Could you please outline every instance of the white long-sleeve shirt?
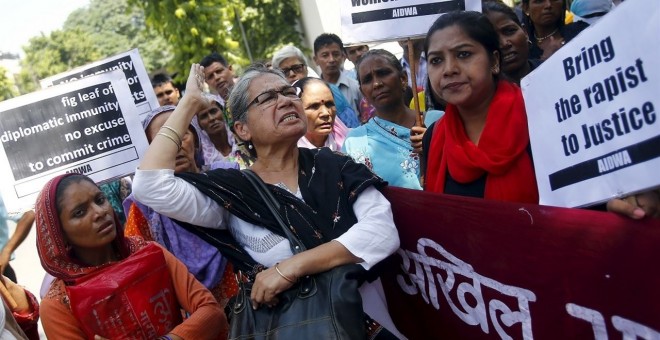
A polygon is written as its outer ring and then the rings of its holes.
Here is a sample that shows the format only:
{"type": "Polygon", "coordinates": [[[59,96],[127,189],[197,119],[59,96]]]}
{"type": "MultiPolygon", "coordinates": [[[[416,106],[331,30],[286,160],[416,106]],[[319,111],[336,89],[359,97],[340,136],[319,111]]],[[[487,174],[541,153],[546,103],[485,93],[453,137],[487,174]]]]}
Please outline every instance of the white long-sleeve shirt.
{"type": "MultiPolygon", "coordinates": [[[[175,176],[173,170],[138,170],[137,169],[133,182],[133,194],[135,199],[168,217],[204,227],[218,229],[227,229],[255,261],[269,267],[287,258],[292,256],[288,240],[262,227],[247,222],[231,214],[209,197],[202,193],[189,183],[175,176]]],[[[352,207],[358,222],[336,240],[346,247],[352,254],[364,260],[361,264],[366,270],[394,252],[399,246],[398,234],[394,224],[390,204],[380,192],[372,186],[366,189],[359,195],[352,207]]],[[[302,199],[299,191],[296,196],[302,199]]]]}
{"type": "MultiPolygon", "coordinates": [[[[271,232],[265,228],[247,222],[235,216],[183,179],[174,176],[174,170],[137,170],[133,182],[133,194],[135,199],[168,217],[203,227],[228,230],[254,260],[267,267],[271,267],[293,255],[287,239],[271,232]]],[[[371,186],[360,193],[352,207],[358,222],[336,240],[346,247],[353,255],[363,259],[362,266],[367,270],[394,252],[399,248],[399,238],[393,219],[390,203],[378,190],[371,186]]],[[[364,311],[383,326],[401,339],[405,338],[398,330],[389,315],[382,285],[379,279],[375,281],[364,283],[359,289],[362,297],[364,311]]],[[[302,200],[299,190],[295,195],[302,200]]]]}

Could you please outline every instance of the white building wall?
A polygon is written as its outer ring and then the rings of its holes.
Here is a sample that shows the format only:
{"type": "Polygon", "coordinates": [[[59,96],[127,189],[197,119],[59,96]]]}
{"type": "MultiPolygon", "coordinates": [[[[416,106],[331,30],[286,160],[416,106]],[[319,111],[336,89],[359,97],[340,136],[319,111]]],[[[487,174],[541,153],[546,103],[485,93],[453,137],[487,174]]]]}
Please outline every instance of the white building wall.
{"type": "MultiPolygon", "coordinates": [[[[316,37],[323,33],[333,33],[342,38],[339,0],[299,0],[301,11],[305,42],[310,50],[313,50],[313,43],[316,37]]],[[[402,56],[403,51],[397,42],[386,42],[377,44],[369,44],[370,48],[380,48],[385,49],[391,52],[399,58],[402,56]]],[[[345,63],[345,69],[351,69],[355,66],[348,60],[345,63]]],[[[309,55],[310,63],[313,63],[313,59],[309,55]]],[[[314,65],[315,69],[319,72],[321,71],[314,65]]]]}

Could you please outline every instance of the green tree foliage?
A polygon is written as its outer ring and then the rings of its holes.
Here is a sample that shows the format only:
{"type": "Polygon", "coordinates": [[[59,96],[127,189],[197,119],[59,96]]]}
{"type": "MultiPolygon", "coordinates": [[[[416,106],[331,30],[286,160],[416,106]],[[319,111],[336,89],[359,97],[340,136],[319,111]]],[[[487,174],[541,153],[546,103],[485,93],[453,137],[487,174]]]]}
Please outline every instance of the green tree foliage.
{"type": "Polygon", "coordinates": [[[243,66],[250,63],[246,46],[237,19],[237,13],[243,26],[253,60],[270,58],[275,49],[287,43],[301,44],[302,38],[298,30],[300,11],[297,0],[282,0],[278,1],[268,0],[192,0],[188,1],[166,0],[128,0],[133,4],[140,6],[145,12],[147,25],[160,33],[175,49],[171,66],[179,72],[179,80],[183,80],[191,64],[198,62],[206,55],[214,51],[221,53],[232,64],[243,66]]]}
{"type": "MultiPolygon", "coordinates": [[[[242,11],[238,13],[242,23],[250,46],[251,53],[255,60],[262,59],[271,59],[274,52],[278,49],[287,44],[293,44],[301,48],[302,38],[299,19],[301,14],[298,1],[294,0],[281,1],[273,0],[243,0],[241,3],[242,11]]],[[[234,29],[231,34],[235,39],[243,42],[240,33],[240,29],[234,29]]],[[[244,44],[241,44],[244,50],[244,44]]]]}
{"type": "Polygon", "coordinates": [[[13,81],[7,76],[7,70],[0,66],[0,101],[1,101],[15,97],[17,94],[16,90],[15,90],[13,81]]]}
{"type": "Polygon", "coordinates": [[[166,67],[172,53],[167,42],[153,31],[146,28],[144,12],[136,6],[130,6],[127,0],[115,0],[111,1],[101,0],[92,0],[88,7],[81,8],[71,13],[64,24],[63,30],[78,29],[89,34],[103,57],[111,56],[137,47],[148,71],[156,70],[166,67]]]}
{"type": "Polygon", "coordinates": [[[24,48],[25,56],[21,63],[22,69],[17,81],[21,93],[31,92],[39,88],[39,80],[106,57],[130,50],[137,47],[148,71],[164,68],[170,60],[172,54],[166,41],[154,32],[146,28],[144,13],[138,7],[129,5],[127,0],[115,0],[111,1],[97,0],[91,0],[90,4],[71,13],[64,24],[63,29],[54,31],[50,34],[32,38],[24,48]]]}
{"type": "Polygon", "coordinates": [[[26,93],[34,91],[40,88],[39,80],[58,73],[64,72],[75,67],[80,66],[101,58],[102,55],[89,35],[82,31],[77,29],[59,30],[54,31],[48,36],[44,35],[32,38],[24,48],[25,54],[25,58],[21,61],[22,69],[17,80],[18,85],[21,93],[26,93]]]}

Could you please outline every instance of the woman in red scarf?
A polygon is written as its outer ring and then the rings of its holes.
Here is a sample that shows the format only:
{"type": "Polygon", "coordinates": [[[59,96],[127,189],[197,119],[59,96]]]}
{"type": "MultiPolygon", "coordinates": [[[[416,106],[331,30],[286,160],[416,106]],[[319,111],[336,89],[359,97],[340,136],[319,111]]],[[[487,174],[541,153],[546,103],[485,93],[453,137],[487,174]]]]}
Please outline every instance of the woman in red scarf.
{"type": "Polygon", "coordinates": [[[135,238],[125,238],[118,220],[105,196],[91,179],[81,175],[67,174],[52,179],[45,185],[36,202],[37,248],[43,268],[56,278],[41,304],[42,323],[47,336],[54,339],[80,339],[91,338],[96,335],[106,338],[124,338],[128,336],[140,338],[179,339],[217,339],[221,332],[226,332],[227,323],[225,316],[210,292],[189,273],[186,267],[171,254],[154,243],[135,238]],[[181,322],[179,308],[191,314],[185,321],[181,322]],[[118,285],[102,291],[105,282],[112,282],[118,285]],[[141,313],[136,309],[139,304],[145,305],[148,312],[141,313]]]}
{"type": "Polygon", "coordinates": [[[425,149],[428,156],[425,189],[436,192],[516,202],[538,203],[538,192],[529,148],[529,139],[525,109],[522,94],[517,86],[499,79],[500,69],[499,43],[497,34],[486,17],[476,12],[453,12],[442,16],[432,25],[427,36],[425,50],[428,63],[427,67],[432,90],[448,103],[445,115],[431,130],[427,131],[425,149]]]}
{"type": "MultiPolygon", "coordinates": [[[[528,203],[538,203],[538,192],[529,144],[529,135],[524,101],[519,87],[499,78],[501,70],[501,60],[498,35],[487,17],[477,12],[452,12],[439,17],[429,30],[425,44],[429,82],[435,95],[448,102],[444,117],[428,129],[424,137],[423,146],[427,161],[425,190],[437,192],[505,201],[528,203]]],[[[649,217],[660,218],[660,190],[653,190],[621,199],[610,200],[607,204],[607,209],[634,219],[649,217]]]]}

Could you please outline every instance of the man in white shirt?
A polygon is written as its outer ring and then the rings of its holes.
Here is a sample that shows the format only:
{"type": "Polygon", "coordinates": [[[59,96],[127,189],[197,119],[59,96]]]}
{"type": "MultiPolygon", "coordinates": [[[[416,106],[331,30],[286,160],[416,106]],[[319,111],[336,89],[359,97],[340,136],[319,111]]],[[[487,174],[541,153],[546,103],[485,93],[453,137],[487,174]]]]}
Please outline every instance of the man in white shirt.
{"type": "Polygon", "coordinates": [[[351,106],[354,112],[359,113],[359,104],[362,98],[362,94],[360,91],[358,82],[346,74],[342,68],[346,56],[342,41],[337,35],[325,33],[318,36],[314,42],[314,61],[321,69],[321,78],[327,82],[338,86],[340,90],[351,106]]]}

